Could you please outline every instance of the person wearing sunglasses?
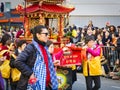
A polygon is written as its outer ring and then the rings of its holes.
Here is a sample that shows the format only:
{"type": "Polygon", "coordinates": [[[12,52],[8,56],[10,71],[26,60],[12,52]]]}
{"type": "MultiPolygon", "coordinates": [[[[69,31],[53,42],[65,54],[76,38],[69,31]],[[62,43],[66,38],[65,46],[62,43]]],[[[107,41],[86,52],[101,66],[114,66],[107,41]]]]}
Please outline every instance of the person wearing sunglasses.
{"type": "Polygon", "coordinates": [[[21,77],[18,83],[17,88],[16,90],[47,90],[58,90],[58,83],[56,74],[52,60],[50,53],[48,51],[48,46],[47,48],[46,43],[48,40],[48,31],[46,27],[42,25],[37,25],[39,26],[36,26],[31,30],[33,35],[33,38],[32,43],[28,44],[24,50],[18,57],[16,61],[15,62],[15,67],[19,69],[20,72],[21,70],[21,77]]]}

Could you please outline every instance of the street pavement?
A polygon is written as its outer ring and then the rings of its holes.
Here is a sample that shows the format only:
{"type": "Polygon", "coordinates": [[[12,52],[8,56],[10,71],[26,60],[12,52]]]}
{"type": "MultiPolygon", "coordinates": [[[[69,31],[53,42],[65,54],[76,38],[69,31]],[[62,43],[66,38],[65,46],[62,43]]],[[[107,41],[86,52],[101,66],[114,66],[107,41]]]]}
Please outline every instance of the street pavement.
{"type": "MultiPolygon", "coordinates": [[[[103,77],[101,77],[101,89],[99,90],[120,90],[120,80],[114,80],[103,77]]],[[[72,89],[73,90],[86,90],[85,78],[84,77],[81,73],[77,73],[77,81],[73,84],[72,89]]]]}

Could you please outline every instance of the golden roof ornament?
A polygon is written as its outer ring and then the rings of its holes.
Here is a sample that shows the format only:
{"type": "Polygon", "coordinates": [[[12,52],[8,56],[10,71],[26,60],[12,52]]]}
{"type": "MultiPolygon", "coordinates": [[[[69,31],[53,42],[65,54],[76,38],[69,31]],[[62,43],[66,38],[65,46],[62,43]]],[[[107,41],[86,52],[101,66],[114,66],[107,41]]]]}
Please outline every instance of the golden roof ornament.
{"type": "Polygon", "coordinates": [[[66,1],[64,0],[25,0],[26,2],[31,3],[36,3],[41,2],[49,4],[62,4],[63,1],[66,1]]]}

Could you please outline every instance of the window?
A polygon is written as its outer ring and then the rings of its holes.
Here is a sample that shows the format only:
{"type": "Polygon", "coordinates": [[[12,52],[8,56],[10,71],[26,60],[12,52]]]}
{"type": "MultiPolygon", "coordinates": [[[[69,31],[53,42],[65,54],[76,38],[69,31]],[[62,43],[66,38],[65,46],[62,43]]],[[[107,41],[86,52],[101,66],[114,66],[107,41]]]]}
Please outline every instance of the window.
{"type": "Polygon", "coordinates": [[[5,2],[5,9],[6,11],[10,11],[11,7],[11,2],[5,2]]]}

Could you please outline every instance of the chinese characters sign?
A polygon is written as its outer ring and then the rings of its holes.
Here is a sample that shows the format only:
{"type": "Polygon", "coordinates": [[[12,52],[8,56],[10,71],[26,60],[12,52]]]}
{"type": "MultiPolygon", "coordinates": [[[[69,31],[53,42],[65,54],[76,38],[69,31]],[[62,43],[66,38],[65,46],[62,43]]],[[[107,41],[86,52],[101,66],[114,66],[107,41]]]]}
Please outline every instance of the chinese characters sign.
{"type": "Polygon", "coordinates": [[[74,65],[81,65],[81,50],[71,50],[72,53],[68,55],[63,55],[62,59],[61,60],[61,65],[71,65],[69,64],[74,65]]]}

